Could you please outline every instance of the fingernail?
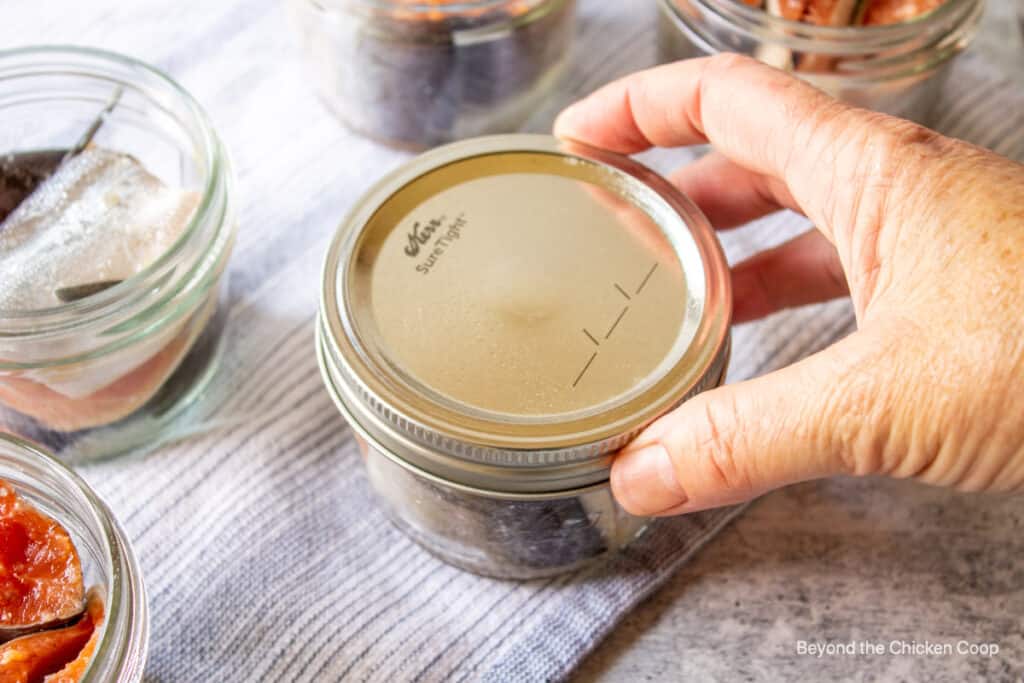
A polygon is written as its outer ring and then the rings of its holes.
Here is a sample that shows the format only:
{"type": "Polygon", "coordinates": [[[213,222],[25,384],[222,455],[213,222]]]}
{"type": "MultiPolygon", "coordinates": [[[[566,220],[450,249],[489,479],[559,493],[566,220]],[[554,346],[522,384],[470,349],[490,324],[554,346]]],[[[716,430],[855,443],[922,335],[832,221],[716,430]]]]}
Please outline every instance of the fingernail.
{"type": "Polygon", "coordinates": [[[611,481],[614,496],[628,512],[638,515],[650,515],[660,513],[678,506],[687,500],[686,493],[679,483],[672,460],[664,446],[660,442],[634,450],[624,451],[617,456],[612,466],[611,481]]]}
{"type": "Polygon", "coordinates": [[[553,127],[554,134],[558,137],[566,137],[571,129],[570,123],[575,111],[578,107],[578,103],[569,106],[563,110],[556,118],[553,127]]]}

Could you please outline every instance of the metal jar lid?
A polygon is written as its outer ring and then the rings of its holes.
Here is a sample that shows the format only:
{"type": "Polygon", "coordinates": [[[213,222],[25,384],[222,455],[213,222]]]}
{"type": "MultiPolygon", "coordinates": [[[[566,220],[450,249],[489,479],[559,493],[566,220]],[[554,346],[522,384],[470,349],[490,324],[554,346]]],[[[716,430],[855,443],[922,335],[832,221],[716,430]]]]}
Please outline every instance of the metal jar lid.
{"type": "Polygon", "coordinates": [[[341,410],[358,431],[388,455],[429,474],[455,484],[498,491],[543,493],[590,485],[606,479],[609,457],[648,423],[694,393],[721,382],[728,354],[731,299],[727,266],[714,232],[698,209],[664,179],[628,158],[546,136],[506,135],[467,140],[426,152],[377,183],[345,218],[327,254],[323,272],[317,349],[326,385],[341,410]]]}

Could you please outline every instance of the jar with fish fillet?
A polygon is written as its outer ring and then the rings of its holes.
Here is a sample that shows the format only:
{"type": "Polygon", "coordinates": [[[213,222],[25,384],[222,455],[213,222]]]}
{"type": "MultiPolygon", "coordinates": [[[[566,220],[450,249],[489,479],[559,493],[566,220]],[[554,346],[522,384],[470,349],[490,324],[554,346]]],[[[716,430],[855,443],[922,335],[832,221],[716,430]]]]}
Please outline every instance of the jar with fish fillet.
{"type": "Polygon", "coordinates": [[[155,444],[186,420],[187,409],[213,376],[222,337],[224,274],[235,231],[230,173],[222,145],[195,101],[164,75],[143,64],[112,53],[75,48],[28,48],[0,54],[0,277],[6,285],[0,290],[0,428],[35,439],[70,461],[88,461],[155,444]],[[31,90],[39,95],[28,100],[19,94],[31,90]]]}

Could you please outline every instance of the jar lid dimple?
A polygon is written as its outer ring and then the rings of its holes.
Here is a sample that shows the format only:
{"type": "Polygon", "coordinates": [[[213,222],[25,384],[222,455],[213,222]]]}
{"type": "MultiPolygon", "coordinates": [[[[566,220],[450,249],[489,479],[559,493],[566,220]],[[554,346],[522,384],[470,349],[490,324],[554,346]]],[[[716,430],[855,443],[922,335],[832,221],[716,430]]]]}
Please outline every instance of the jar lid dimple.
{"type": "Polygon", "coordinates": [[[597,460],[625,444],[638,430],[693,391],[723,357],[729,318],[727,270],[715,236],[697,209],[662,179],[628,159],[546,136],[484,137],[443,147],[421,156],[375,186],[347,218],[330,249],[324,271],[321,324],[330,377],[352,413],[370,431],[393,434],[458,460],[491,466],[536,469],[597,460]]]}

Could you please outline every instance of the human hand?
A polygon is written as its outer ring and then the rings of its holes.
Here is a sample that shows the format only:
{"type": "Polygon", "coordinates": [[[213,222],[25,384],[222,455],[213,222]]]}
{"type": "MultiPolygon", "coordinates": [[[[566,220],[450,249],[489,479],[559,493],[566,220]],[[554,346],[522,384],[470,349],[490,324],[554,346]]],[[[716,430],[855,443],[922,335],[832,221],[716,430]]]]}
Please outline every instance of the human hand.
{"type": "Polygon", "coordinates": [[[851,294],[859,331],[815,355],[765,376],[705,392],[653,423],[616,457],[610,474],[613,493],[626,510],[637,515],[670,515],[744,501],[788,483],[841,474],[902,476],[965,490],[1021,491],[1024,481],[1024,166],[903,120],[846,106],[791,76],[744,57],[723,55],[657,67],[614,82],[564,111],[555,124],[556,135],[623,153],[709,142],[716,151],[677,171],[670,179],[697,203],[717,228],[730,228],[784,207],[804,213],[818,228],[733,267],[736,322],[756,319],[778,310],[851,294]]]}

